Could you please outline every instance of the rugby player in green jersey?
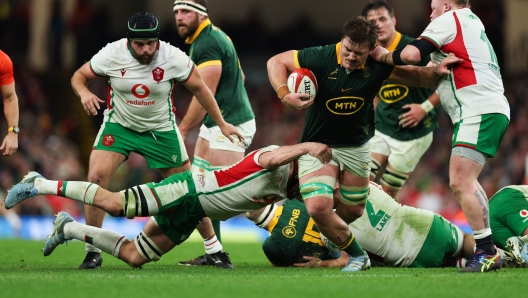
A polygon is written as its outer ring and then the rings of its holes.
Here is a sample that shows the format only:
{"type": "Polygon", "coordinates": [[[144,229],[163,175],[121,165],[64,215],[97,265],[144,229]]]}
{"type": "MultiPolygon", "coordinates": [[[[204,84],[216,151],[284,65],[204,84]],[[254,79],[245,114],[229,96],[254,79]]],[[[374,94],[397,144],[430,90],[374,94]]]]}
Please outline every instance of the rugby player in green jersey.
{"type": "MultiPolygon", "coordinates": [[[[475,242],[473,235],[467,234],[441,216],[430,211],[399,204],[376,184],[371,182],[369,199],[367,203],[368,212],[349,225],[357,240],[370,256],[373,266],[382,266],[428,268],[448,266],[464,267],[466,259],[473,255],[475,242]]],[[[266,239],[262,246],[263,251],[273,266],[324,267],[344,267],[348,261],[348,256],[335,248],[317,229],[312,218],[308,214],[305,206],[300,200],[285,200],[283,205],[272,204],[256,211],[246,212],[246,216],[258,226],[269,231],[270,235],[266,239]]],[[[502,257],[508,260],[508,266],[515,267],[524,262],[521,258],[501,249],[502,257]]],[[[335,204],[340,204],[337,190],[335,190],[335,204]]]]}
{"type": "MultiPolygon", "coordinates": [[[[189,130],[203,122],[195,147],[191,171],[196,172],[220,169],[231,165],[239,161],[244,157],[245,151],[250,145],[256,131],[254,116],[244,84],[244,75],[234,45],[228,36],[219,28],[213,25],[208,17],[208,4],[206,0],[198,0],[184,1],[176,0],[173,7],[174,15],[179,35],[190,45],[189,55],[196,65],[205,83],[213,93],[224,118],[228,122],[234,125],[243,136],[245,141],[238,143],[233,143],[223,136],[218,126],[194,97],[179,127],[182,137],[185,138],[189,130]]],[[[188,261],[181,261],[179,265],[214,265],[221,268],[234,268],[228,257],[223,251],[220,234],[220,221],[205,218],[197,228],[204,240],[206,254],[188,261]]]]}
{"type": "Polygon", "coordinates": [[[299,168],[300,190],[308,211],[319,230],[341,249],[350,255],[349,262],[342,270],[352,272],[366,269],[370,263],[367,256],[348,228],[348,224],[362,215],[368,197],[370,168],[370,152],[369,139],[374,135],[374,115],[373,100],[385,80],[390,79],[401,84],[429,87],[434,87],[441,77],[450,73],[446,66],[461,61],[451,54],[438,67],[393,67],[378,62],[369,56],[376,46],[378,28],[363,17],[354,17],[345,23],[341,41],[336,44],[283,52],[269,59],[267,65],[270,82],[282,102],[290,108],[295,110],[308,109],[300,142],[315,141],[329,145],[333,151],[333,158],[329,163],[323,164],[306,155],[299,158],[299,168]],[[318,83],[317,96],[313,99],[308,99],[304,93],[290,93],[286,85],[289,72],[302,67],[310,69],[314,74],[318,83]],[[337,180],[339,184],[341,203],[334,214],[333,209],[333,190],[337,180]]]}
{"type": "MultiPolygon", "coordinates": [[[[379,178],[384,191],[397,200],[397,194],[417,165],[420,159],[432,143],[433,137],[433,130],[438,128],[434,107],[438,106],[440,102],[439,95],[435,92],[431,93],[430,89],[413,87],[395,83],[389,80],[385,82],[375,98],[374,104],[376,112],[375,117],[376,129],[373,137],[370,141],[371,149],[371,173],[369,178],[373,181],[379,178]]],[[[377,44],[390,50],[403,47],[415,39],[396,31],[396,20],[393,9],[386,1],[380,0],[366,5],[362,14],[368,21],[374,22],[379,28],[377,44]]],[[[430,57],[426,56],[419,65],[427,65],[430,61],[430,57]]]]}
{"type": "Polygon", "coordinates": [[[522,258],[522,267],[528,267],[528,185],[512,185],[503,188],[491,197],[489,201],[490,219],[490,227],[492,231],[493,241],[496,247],[504,249],[507,248],[513,253],[516,258],[522,258]]]}

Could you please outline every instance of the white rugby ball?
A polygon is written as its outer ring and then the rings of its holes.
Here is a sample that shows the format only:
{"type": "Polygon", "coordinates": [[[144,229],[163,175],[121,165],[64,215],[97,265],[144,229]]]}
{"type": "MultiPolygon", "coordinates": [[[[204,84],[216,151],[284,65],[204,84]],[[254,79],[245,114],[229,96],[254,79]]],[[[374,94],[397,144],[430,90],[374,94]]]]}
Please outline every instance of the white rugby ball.
{"type": "Polygon", "coordinates": [[[291,93],[301,93],[308,94],[310,98],[315,98],[317,91],[318,86],[317,81],[315,76],[309,69],[305,68],[300,68],[293,71],[288,78],[287,83],[288,88],[291,93]]]}

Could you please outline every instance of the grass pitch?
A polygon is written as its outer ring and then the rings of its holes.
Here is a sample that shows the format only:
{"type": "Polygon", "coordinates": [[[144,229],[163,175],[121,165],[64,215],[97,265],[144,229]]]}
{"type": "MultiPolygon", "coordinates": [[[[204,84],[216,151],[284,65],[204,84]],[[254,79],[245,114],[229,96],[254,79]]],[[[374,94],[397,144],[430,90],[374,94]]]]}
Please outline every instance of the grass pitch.
{"type": "Polygon", "coordinates": [[[268,298],[289,297],[301,298],[308,297],[459,297],[524,297],[528,275],[528,269],[515,269],[505,268],[500,271],[483,274],[458,274],[456,268],[428,269],[373,268],[368,271],[351,274],[332,268],[284,268],[270,267],[258,243],[224,243],[236,268],[232,270],[218,269],[211,267],[186,267],[177,265],[178,261],[193,258],[203,253],[203,244],[198,242],[187,242],[176,248],[156,263],[147,264],[141,269],[132,269],[122,262],[104,253],[103,267],[96,270],[77,270],[84,256],[84,243],[76,241],[58,247],[50,257],[43,257],[41,250],[43,246],[39,241],[0,240],[0,297],[91,297],[183,297],[187,298],[204,297],[264,297],[268,298]]]}

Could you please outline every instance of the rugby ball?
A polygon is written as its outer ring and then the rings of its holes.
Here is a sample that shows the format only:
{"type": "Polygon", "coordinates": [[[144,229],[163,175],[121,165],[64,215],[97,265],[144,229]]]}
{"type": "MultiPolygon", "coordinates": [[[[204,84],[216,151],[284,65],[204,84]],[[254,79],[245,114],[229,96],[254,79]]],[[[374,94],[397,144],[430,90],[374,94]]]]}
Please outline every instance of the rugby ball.
{"type": "Polygon", "coordinates": [[[308,94],[310,99],[315,98],[318,89],[316,77],[309,69],[305,68],[300,68],[293,71],[288,78],[287,83],[288,88],[291,93],[301,93],[308,94]]]}

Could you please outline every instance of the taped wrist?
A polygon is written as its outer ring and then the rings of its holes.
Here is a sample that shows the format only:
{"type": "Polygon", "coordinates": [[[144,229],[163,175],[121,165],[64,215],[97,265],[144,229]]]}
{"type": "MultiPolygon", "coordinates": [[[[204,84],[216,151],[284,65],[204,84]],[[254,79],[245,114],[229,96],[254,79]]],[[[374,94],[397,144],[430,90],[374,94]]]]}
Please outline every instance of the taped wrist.
{"type": "Polygon", "coordinates": [[[401,53],[403,49],[401,48],[396,50],[395,50],[392,55],[393,63],[395,65],[407,65],[402,61],[401,57],[401,53]]]}
{"type": "Polygon", "coordinates": [[[284,97],[286,95],[290,93],[289,89],[287,85],[288,84],[284,84],[280,86],[279,86],[276,91],[278,97],[282,100],[284,97]]]}
{"type": "Polygon", "coordinates": [[[429,100],[425,100],[422,104],[421,102],[421,107],[423,108],[426,113],[428,113],[433,110],[434,110],[434,106],[429,100]]]}

